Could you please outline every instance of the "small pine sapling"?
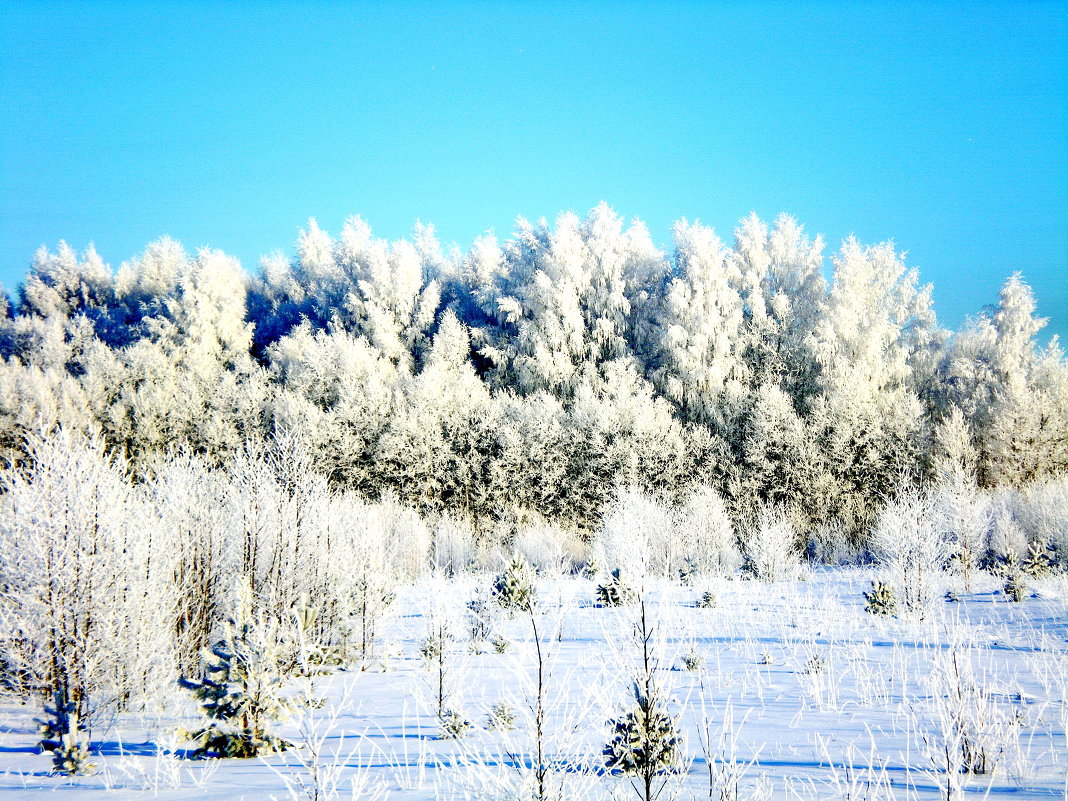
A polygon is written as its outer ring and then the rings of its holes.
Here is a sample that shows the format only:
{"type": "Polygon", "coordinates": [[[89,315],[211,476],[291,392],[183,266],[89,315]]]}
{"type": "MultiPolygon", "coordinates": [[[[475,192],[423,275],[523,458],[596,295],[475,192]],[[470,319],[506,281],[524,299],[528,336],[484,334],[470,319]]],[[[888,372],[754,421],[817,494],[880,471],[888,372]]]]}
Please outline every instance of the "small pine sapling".
{"type": "Polygon", "coordinates": [[[657,662],[654,645],[655,626],[649,617],[645,599],[641,596],[634,628],[635,641],[639,649],[640,669],[633,683],[634,706],[622,716],[609,721],[610,737],[603,750],[606,767],[632,778],[636,792],[643,801],[655,801],[666,785],[666,780],[654,791],[658,776],[681,771],[683,761],[683,742],[677,719],[669,714],[666,703],[656,682],[657,662]]]}
{"type": "Polygon", "coordinates": [[[426,667],[431,674],[434,695],[435,713],[444,731],[450,724],[455,713],[449,707],[449,701],[453,694],[453,677],[456,654],[455,649],[456,637],[445,616],[435,615],[430,618],[428,635],[421,645],[419,652],[425,661],[426,667]]]}
{"type": "Polygon", "coordinates": [[[308,593],[303,593],[292,609],[293,641],[290,645],[291,654],[287,655],[286,666],[301,672],[304,676],[325,672],[326,668],[343,666],[346,661],[346,650],[343,646],[326,644],[316,641],[315,633],[320,623],[319,610],[310,602],[308,593]]]}
{"type": "Polygon", "coordinates": [[[41,739],[39,746],[42,751],[51,752],[53,757],[53,773],[65,775],[86,775],[94,772],[96,767],[90,760],[88,745],[88,732],[82,728],[75,703],[66,700],[62,691],[56,691],[52,706],[45,706],[46,719],[39,722],[41,739]]]}
{"type": "Polygon", "coordinates": [[[634,687],[635,706],[621,717],[609,722],[611,738],[603,750],[606,766],[625,775],[637,777],[643,784],[644,794],[642,798],[651,800],[657,795],[651,790],[656,776],[678,770],[682,760],[682,738],[676,721],[665,711],[663,702],[655,692],[648,692],[636,681],[634,687]]]}
{"type": "Polygon", "coordinates": [[[689,672],[695,672],[699,670],[703,664],[703,659],[699,653],[692,646],[687,652],[682,655],[681,660],[684,669],[689,672]]]}
{"type": "Polygon", "coordinates": [[[596,591],[597,605],[603,607],[616,607],[633,604],[637,601],[637,596],[633,588],[628,585],[623,578],[620,567],[611,571],[609,582],[597,586],[596,591]]]}
{"type": "Polygon", "coordinates": [[[896,614],[897,604],[893,589],[889,583],[879,580],[872,580],[872,590],[863,593],[865,601],[865,611],[873,615],[892,616],[896,614]]]}
{"type": "Polygon", "coordinates": [[[360,578],[356,583],[354,590],[355,609],[358,620],[358,655],[363,662],[364,668],[371,663],[375,656],[379,625],[388,608],[393,604],[396,596],[394,591],[384,580],[384,576],[389,575],[384,571],[375,572],[368,570],[366,575],[360,578]]]}
{"type": "Polygon", "coordinates": [[[1048,575],[1052,567],[1052,561],[1049,555],[1048,546],[1045,542],[1033,541],[1029,544],[1028,552],[1021,566],[1024,573],[1034,579],[1038,579],[1048,575]]]}
{"type": "Polygon", "coordinates": [[[492,706],[487,717],[487,728],[500,731],[509,731],[515,728],[517,715],[516,711],[508,704],[502,701],[492,706]]]}
{"type": "Polygon", "coordinates": [[[691,557],[685,557],[682,564],[678,570],[678,577],[681,584],[685,586],[689,586],[693,584],[699,573],[697,561],[691,557]]]}
{"type": "Polygon", "coordinates": [[[200,704],[202,712],[209,721],[208,725],[186,736],[197,745],[191,754],[196,758],[248,758],[289,748],[291,744],[267,731],[269,722],[287,717],[291,704],[282,694],[284,676],[280,667],[281,647],[277,621],[267,622],[259,615],[253,615],[251,583],[246,579],[240,583],[235,615],[226,624],[223,638],[204,654],[204,675],[200,680],[180,679],[178,684],[192,693],[200,704]]]}
{"type": "Polygon", "coordinates": [[[491,634],[493,619],[490,606],[482,595],[478,595],[467,602],[466,607],[469,638],[472,644],[480,644],[488,640],[491,634]]]}
{"type": "Polygon", "coordinates": [[[717,598],[714,592],[710,591],[705,591],[697,600],[695,606],[700,609],[709,609],[714,608],[717,604],[717,598]]]}
{"type": "Polygon", "coordinates": [[[1014,571],[1007,576],[1003,589],[1007,598],[1013,602],[1018,603],[1022,602],[1027,593],[1028,588],[1020,571],[1014,571]]]}
{"type": "Polygon", "coordinates": [[[445,709],[439,717],[440,723],[440,728],[439,739],[446,740],[456,740],[460,739],[473,728],[472,724],[462,714],[455,710],[451,709],[445,709]]]}
{"type": "Polygon", "coordinates": [[[495,577],[491,591],[491,597],[497,605],[511,614],[532,609],[536,601],[535,571],[521,555],[515,554],[504,572],[495,577]]]}

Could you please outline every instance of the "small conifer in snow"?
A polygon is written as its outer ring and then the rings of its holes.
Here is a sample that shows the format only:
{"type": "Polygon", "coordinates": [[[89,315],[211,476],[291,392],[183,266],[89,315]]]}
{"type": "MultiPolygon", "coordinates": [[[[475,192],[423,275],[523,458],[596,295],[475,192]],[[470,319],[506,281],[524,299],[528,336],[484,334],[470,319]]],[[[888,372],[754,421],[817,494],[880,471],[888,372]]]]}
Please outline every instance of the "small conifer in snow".
{"type": "Polygon", "coordinates": [[[95,765],[89,761],[88,738],[87,733],[81,726],[75,703],[67,701],[61,691],[57,691],[52,706],[45,706],[46,721],[39,721],[42,740],[39,744],[41,749],[52,753],[54,773],[66,775],[83,775],[95,772],[95,765]]]}
{"type": "Polygon", "coordinates": [[[517,716],[515,710],[511,706],[504,702],[499,702],[491,707],[490,711],[487,718],[487,727],[499,731],[508,731],[514,729],[517,716]]]}
{"type": "Polygon", "coordinates": [[[532,609],[536,600],[535,573],[529,563],[521,555],[515,554],[504,572],[495,577],[491,592],[495,604],[512,613],[519,611],[528,611],[532,609]]]}
{"type": "Polygon", "coordinates": [[[676,771],[681,764],[682,738],[676,720],[667,713],[663,704],[654,692],[644,692],[639,684],[634,684],[635,706],[621,717],[609,722],[611,738],[603,750],[607,768],[628,775],[646,777],[676,771]]]}
{"type": "Polygon", "coordinates": [[[697,562],[692,557],[686,557],[678,570],[678,575],[680,583],[686,586],[693,584],[694,580],[699,574],[697,562]]]}
{"type": "Polygon", "coordinates": [[[616,607],[633,604],[637,599],[636,593],[625,581],[622,577],[621,570],[617,568],[611,571],[610,578],[605,584],[598,585],[596,589],[597,604],[602,607],[616,607]]]}
{"type": "Polygon", "coordinates": [[[193,757],[248,758],[288,748],[291,744],[267,731],[268,722],[288,716],[290,703],[282,694],[283,676],[280,667],[280,640],[277,621],[267,622],[253,612],[251,583],[246,579],[239,584],[235,615],[226,623],[224,637],[204,654],[204,674],[201,680],[180,679],[180,685],[194,694],[209,725],[186,735],[196,746],[192,753],[193,757]]]}
{"type": "Polygon", "coordinates": [[[440,739],[445,740],[454,740],[461,739],[472,727],[471,722],[464,718],[462,714],[452,709],[445,709],[440,718],[440,739]]]}
{"type": "Polygon", "coordinates": [[[876,615],[889,616],[896,614],[897,604],[892,587],[886,582],[879,580],[873,580],[871,590],[863,593],[866,602],[865,609],[868,613],[876,615]]]}
{"type": "Polygon", "coordinates": [[[1017,571],[1009,574],[1004,585],[1004,592],[1007,598],[1016,603],[1022,602],[1027,592],[1027,587],[1020,572],[1017,571]]]}
{"type": "Polygon", "coordinates": [[[715,593],[711,591],[705,591],[698,599],[696,603],[696,608],[703,609],[709,609],[714,608],[717,604],[717,599],[715,593]]]}
{"type": "Polygon", "coordinates": [[[703,659],[699,653],[691,647],[687,652],[682,655],[681,660],[683,666],[686,671],[695,672],[700,669],[703,663],[703,659]]]}
{"type": "Polygon", "coordinates": [[[1052,562],[1048,554],[1048,548],[1045,543],[1037,541],[1032,541],[1029,546],[1028,553],[1021,566],[1024,573],[1033,578],[1041,578],[1045,576],[1049,573],[1052,566],[1052,562]]]}

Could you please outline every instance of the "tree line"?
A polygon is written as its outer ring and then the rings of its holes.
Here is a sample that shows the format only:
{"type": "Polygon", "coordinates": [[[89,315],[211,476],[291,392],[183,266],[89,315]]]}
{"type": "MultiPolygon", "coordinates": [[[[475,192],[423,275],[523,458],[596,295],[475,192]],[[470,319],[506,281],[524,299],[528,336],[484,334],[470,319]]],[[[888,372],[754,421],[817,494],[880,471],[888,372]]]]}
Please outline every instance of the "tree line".
{"type": "Polygon", "coordinates": [[[668,253],[657,249],[641,222],[627,224],[604,203],[581,218],[572,212],[534,225],[520,218],[507,241],[481,237],[465,252],[441,247],[431,227],[418,225],[411,240],[384,242],[357,216],[334,239],[311,221],[298,238],[295,257],[272,253],[253,275],[219,250],[191,252],[164,238],[113,272],[93,250],[40,249],[14,298],[4,300],[0,328],[0,449],[16,465],[29,459],[28,436],[61,428],[95,436],[143,479],[159,455],[183,451],[217,466],[231,462],[253,441],[293,437],[332,487],[374,500],[388,496],[427,515],[446,513],[483,531],[513,530],[537,519],[580,532],[594,530],[618,485],[628,485],[680,505],[697,486],[717,491],[734,521],[748,519],[770,504],[789,509],[800,531],[834,526],[859,541],[901,481],[930,482],[949,465],[983,488],[1020,487],[1068,470],[1068,366],[1056,341],[1039,348],[1034,297],[1019,274],[1008,278],[997,300],[952,333],[937,324],[930,292],[890,242],[867,247],[850,237],[825,265],[824,243],[785,214],[769,226],[753,215],[741,221],[727,245],[708,226],[679,220],[668,253]]]}

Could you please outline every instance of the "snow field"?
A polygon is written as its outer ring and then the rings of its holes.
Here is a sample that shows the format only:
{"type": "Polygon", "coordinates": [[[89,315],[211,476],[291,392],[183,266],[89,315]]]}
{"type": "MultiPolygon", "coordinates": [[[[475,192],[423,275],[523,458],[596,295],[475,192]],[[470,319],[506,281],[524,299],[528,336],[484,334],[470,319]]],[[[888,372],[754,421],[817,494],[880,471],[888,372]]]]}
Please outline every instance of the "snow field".
{"type": "MultiPolygon", "coordinates": [[[[768,583],[702,576],[690,586],[651,581],[643,592],[654,628],[655,677],[685,738],[686,763],[680,772],[658,777],[659,798],[815,799],[1062,798],[1068,788],[1068,640],[1068,582],[1062,575],[1033,582],[1034,595],[1011,604],[984,573],[955,601],[940,601],[924,621],[867,615],[861,594],[875,574],[865,567],[813,571],[804,581],[768,583]],[[717,596],[713,609],[694,606],[706,589],[717,596]],[[982,755],[985,773],[961,772],[982,755]]],[[[494,613],[489,629],[510,643],[504,653],[469,638],[468,600],[488,593],[492,575],[428,579],[401,589],[380,626],[381,656],[372,663],[291,682],[298,712],[276,730],[300,747],[259,760],[187,760],[176,732],[197,725],[196,706],[177,687],[152,716],[119,715],[94,731],[96,776],[50,777],[48,758],[35,753],[37,709],[6,701],[0,733],[0,792],[6,798],[319,799],[507,799],[532,797],[536,764],[534,730],[537,661],[529,615],[494,613]],[[462,737],[444,740],[436,713],[438,678],[419,652],[433,625],[450,631],[443,662],[446,705],[473,725],[462,737]],[[503,702],[514,712],[514,729],[488,726],[490,708],[503,702]]],[[[608,737],[606,722],[633,706],[630,688],[638,667],[633,630],[637,607],[599,608],[594,605],[595,580],[542,576],[536,613],[545,669],[543,744],[546,798],[607,799],[634,797],[629,778],[605,772],[601,751],[608,737]]]]}

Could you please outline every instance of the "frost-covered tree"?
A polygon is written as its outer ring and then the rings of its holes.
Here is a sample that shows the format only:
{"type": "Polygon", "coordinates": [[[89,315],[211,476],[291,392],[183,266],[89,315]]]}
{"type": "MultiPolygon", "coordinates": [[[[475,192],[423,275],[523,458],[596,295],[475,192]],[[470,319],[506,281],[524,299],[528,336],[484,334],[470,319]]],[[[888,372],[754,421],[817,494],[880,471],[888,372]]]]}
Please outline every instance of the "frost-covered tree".
{"type": "Polygon", "coordinates": [[[158,559],[166,560],[171,579],[160,590],[164,595],[157,602],[172,615],[167,628],[175,652],[176,668],[182,675],[192,675],[199,668],[201,651],[211,645],[211,639],[228,603],[231,586],[231,553],[236,544],[222,535],[229,533],[226,476],[223,470],[214,468],[188,451],[176,451],[167,456],[157,455],[145,466],[143,484],[146,509],[152,530],[161,531],[161,547],[155,552],[158,559]]]}
{"type": "Polygon", "coordinates": [[[699,571],[713,573],[730,573],[741,564],[741,556],[738,550],[733,522],[723,498],[711,486],[697,485],[688,492],[681,506],[674,511],[674,529],[680,542],[680,548],[693,562],[699,571]]]}
{"type": "Polygon", "coordinates": [[[1046,349],[1039,350],[1035,338],[1046,322],[1035,315],[1035,301],[1030,288],[1017,273],[1004,284],[995,310],[972,320],[952,341],[941,364],[942,390],[947,403],[960,407],[973,428],[978,460],[978,478],[982,486],[1019,485],[1068,469],[1068,446],[1063,432],[1068,428],[1068,368],[1055,338],[1046,349]]]}
{"type": "Polygon", "coordinates": [[[743,428],[744,438],[741,443],[742,466],[728,490],[738,511],[744,513],[752,512],[761,500],[800,508],[811,487],[815,458],[805,424],[796,412],[789,396],[776,385],[767,384],[756,390],[753,407],[743,428]]]}
{"type": "Polygon", "coordinates": [[[603,203],[583,217],[563,213],[553,225],[520,221],[509,239],[479,238],[466,254],[438,243],[432,227],[418,225],[409,241],[385,242],[358,217],[348,219],[335,240],[311,220],[298,238],[294,255],[268,255],[254,278],[217,250],[189,253],[173,240],[161,238],[114,275],[90,248],[81,257],[66,245],[39,252],[14,304],[0,306],[0,451],[23,463],[25,435],[39,429],[98,430],[143,473],[156,455],[178,445],[220,467],[251,442],[285,430],[308,450],[333,490],[352,490],[371,500],[394,493],[404,504],[439,513],[507,544],[526,519],[543,519],[571,530],[594,531],[618,481],[682,504],[691,486],[707,485],[722,496],[736,522],[763,502],[782,502],[809,512],[795,521],[805,535],[841,529],[850,548],[859,548],[901,473],[930,482],[951,445],[983,488],[1047,480],[1068,471],[1068,367],[1057,342],[1035,346],[1041,326],[1030,289],[1018,276],[1007,281],[996,307],[978,316],[948,342],[934,319],[930,294],[891,243],[866,247],[850,237],[834,258],[831,285],[823,278],[823,243],[785,214],[769,225],[750,214],[727,247],[704,225],[679,221],[670,257],[659,251],[640,222],[627,224],[603,203]]]}
{"type": "Polygon", "coordinates": [[[742,549],[745,561],[743,566],[747,574],[761,581],[770,582],[789,580],[797,577],[801,569],[800,558],[799,538],[788,509],[780,505],[766,504],[758,508],[743,538],[742,549]]]}
{"type": "Polygon", "coordinates": [[[822,273],[823,239],[809,240],[800,225],[787,215],[780,215],[772,229],[752,214],[741,222],[735,232],[735,243],[731,256],[737,270],[740,294],[744,303],[745,323],[740,351],[746,363],[749,382],[753,387],[775,382],[798,401],[813,392],[817,364],[810,354],[813,334],[824,313],[826,288],[822,273]]]}
{"type": "Polygon", "coordinates": [[[427,335],[435,322],[440,300],[440,285],[436,277],[429,275],[431,264],[444,262],[430,229],[417,229],[417,244],[403,241],[391,244],[373,237],[369,226],[357,216],[345,222],[338,241],[333,241],[312,219],[297,240],[297,258],[291,262],[278,254],[263,261],[261,275],[253,289],[251,304],[252,316],[257,324],[256,348],[259,353],[304,320],[316,329],[331,327],[364,336],[381,354],[405,370],[411,371],[428,343],[427,335]]]}
{"type": "Polygon", "coordinates": [[[502,261],[486,243],[469,270],[475,285],[480,308],[497,319],[500,330],[479,336],[481,354],[492,363],[508,363],[508,383],[527,393],[544,389],[563,397],[571,396],[591,368],[631,354],[635,327],[645,324],[654,286],[665,272],[663,259],[651,241],[645,227],[637,221],[624,231],[623,222],[606,204],[599,205],[583,220],[573,213],[561,214],[553,231],[544,220],[536,227],[521,219],[514,237],[505,248],[502,261]]]}
{"type": "Polygon", "coordinates": [[[927,449],[924,410],[912,365],[928,362],[940,338],[930,302],[931,287],[919,288],[917,271],[908,269],[891,242],[866,248],[850,237],[834,260],[834,276],[825,311],[815,331],[812,347],[819,369],[819,396],[812,401],[809,424],[821,458],[819,468],[832,512],[857,536],[870,524],[872,514],[902,472],[917,473],[927,449]]]}
{"type": "Polygon", "coordinates": [[[114,303],[114,287],[111,273],[91,244],[80,258],[70,246],[61,241],[56,254],[43,247],[35,255],[29,272],[19,291],[19,316],[14,325],[16,341],[21,340],[19,354],[43,366],[62,365],[71,358],[70,351],[77,337],[74,332],[80,319],[88,322],[91,335],[107,335],[109,328],[109,307],[114,303]]]}
{"type": "Polygon", "coordinates": [[[337,486],[352,488],[372,497],[382,491],[373,461],[378,442],[394,416],[403,410],[402,382],[406,374],[364,338],[343,330],[313,331],[309,324],[302,324],[269,348],[272,384],[277,388],[271,399],[270,412],[276,426],[304,439],[306,445],[315,455],[321,470],[329,475],[337,486]]]}
{"type": "Polygon", "coordinates": [[[680,772],[684,766],[683,741],[678,718],[671,714],[660,675],[663,647],[660,626],[653,618],[645,598],[641,596],[637,604],[633,629],[637,656],[634,673],[633,688],[634,706],[621,716],[609,721],[610,737],[603,750],[606,767],[630,778],[637,795],[644,801],[655,801],[667,785],[665,774],[680,772]]]}
{"type": "Polygon", "coordinates": [[[28,444],[29,461],[23,468],[4,472],[0,537],[0,661],[24,688],[55,704],[50,740],[77,733],[61,730],[66,720],[90,730],[102,711],[147,701],[169,678],[168,595],[163,588],[171,567],[162,554],[161,533],[146,524],[138,495],[121,460],[107,453],[101,441],[62,430],[35,438],[28,444]]]}
{"type": "Polygon", "coordinates": [[[678,405],[688,419],[722,422],[722,396],[726,393],[739,393],[747,379],[747,370],[739,351],[743,347],[744,304],[740,290],[741,276],[735,261],[711,228],[682,220],[674,226],[675,253],[672,278],[657,309],[650,360],[653,378],[661,393],[678,405]]]}

